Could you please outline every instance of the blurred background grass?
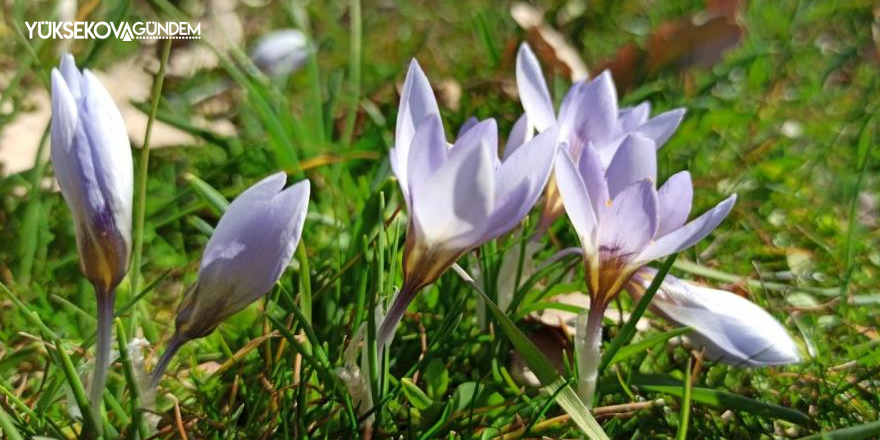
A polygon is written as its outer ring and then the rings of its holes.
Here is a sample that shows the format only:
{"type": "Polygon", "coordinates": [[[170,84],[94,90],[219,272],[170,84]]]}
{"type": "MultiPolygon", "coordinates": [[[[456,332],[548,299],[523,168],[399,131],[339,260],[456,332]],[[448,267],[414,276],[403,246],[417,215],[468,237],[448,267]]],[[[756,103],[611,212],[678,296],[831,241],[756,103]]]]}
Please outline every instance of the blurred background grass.
{"type": "MultiPolygon", "coordinates": [[[[221,212],[203,188],[212,187],[229,200],[258,178],[278,169],[313,180],[312,204],[304,235],[315,302],[313,326],[333,367],[341,365],[344,341],[366,317],[371,295],[387,296],[399,282],[400,198],[386,158],[391,145],[399,90],[408,60],[416,56],[435,87],[450,137],[469,116],[496,117],[504,134],[521,113],[514,81],[514,51],[523,40],[536,47],[557,102],[570,83],[572,52],[592,74],[610,66],[626,104],[650,100],[654,113],[679,106],[689,109],[682,126],[660,153],[660,179],[687,168],[695,178],[695,213],[733,192],[740,194],[738,204],[720,230],[680,258],[762,283],[781,283],[787,288],[769,289],[673,271],[741,293],[768,309],[802,340],[812,359],[794,368],[748,370],[707,363],[694,385],[791,407],[809,416],[808,422],[795,423],[698,402],[692,409],[690,429],[693,438],[794,438],[813,432],[862,424],[878,419],[877,357],[880,249],[877,151],[875,145],[880,8],[872,1],[683,2],[582,0],[533,2],[534,14],[521,4],[491,1],[380,1],[363,3],[360,17],[352,12],[357,2],[193,1],[56,2],[5,0],[0,38],[0,280],[61,337],[79,345],[94,328],[94,292],[80,276],[71,220],[47,166],[48,72],[58,61],[59,41],[27,40],[24,21],[55,20],[66,14],[93,21],[186,20],[202,23],[203,40],[174,42],[149,162],[141,287],[156,287],[138,298],[124,282],[117,309],[134,297],[138,304],[123,316],[129,335],[143,336],[151,345],[163,342],[181,294],[195,278],[202,247],[221,212]],[[300,28],[312,38],[316,56],[290,77],[276,82],[257,74],[243,54],[270,29],[300,28]],[[554,32],[566,42],[566,47],[553,43],[554,32]]],[[[340,412],[344,392],[326,381],[328,366],[305,363],[295,371],[296,350],[280,343],[278,323],[298,329],[290,312],[301,282],[297,261],[269,302],[235,316],[214,335],[185,348],[172,372],[190,371],[185,382],[170,379],[165,383],[180,400],[181,418],[193,438],[351,436],[340,412]],[[213,372],[234,353],[259,335],[275,335],[220,371],[213,372]],[[263,319],[262,308],[278,321],[263,319]]],[[[434,407],[411,411],[413,397],[394,392],[375,435],[491,437],[522,419],[534,420],[547,398],[523,393],[504,378],[507,350],[494,335],[476,329],[474,294],[449,274],[420,298],[399,332],[391,362],[393,376],[400,379],[423,354],[421,332],[433,346],[424,363],[436,358],[450,377],[448,391],[429,396],[442,407],[463,384],[479,384],[473,406],[508,404],[478,415],[450,419],[434,407]],[[448,321],[464,297],[464,319],[448,321]]],[[[69,435],[63,379],[24,312],[0,295],[0,384],[8,392],[0,403],[25,433],[48,434],[53,421],[69,435]],[[13,394],[39,413],[36,419],[9,402],[13,394]]],[[[76,41],[68,47],[81,65],[97,70],[125,113],[134,148],[141,146],[153,75],[158,69],[159,42],[76,41]]],[[[630,390],[645,400],[665,396],[665,405],[602,421],[612,438],[667,438],[678,426],[679,398],[637,386],[630,390]]],[[[604,374],[604,383],[629,382],[636,372],[681,379],[691,353],[685,347],[660,345],[604,374]]],[[[577,243],[566,222],[559,221],[542,256],[577,243]]],[[[172,401],[159,396],[162,435],[174,437],[172,401]]],[[[494,244],[466,261],[472,267],[499,260],[494,244]]],[[[118,367],[108,393],[123,403],[127,392],[118,367]]],[[[628,402],[628,393],[608,389],[602,404],[628,402]]],[[[552,293],[582,289],[577,274],[552,293]]],[[[551,424],[545,435],[565,436],[570,425],[551,424]]],[[[112,423],[123,424],[125,412],[112,408],[112,423]]]]}

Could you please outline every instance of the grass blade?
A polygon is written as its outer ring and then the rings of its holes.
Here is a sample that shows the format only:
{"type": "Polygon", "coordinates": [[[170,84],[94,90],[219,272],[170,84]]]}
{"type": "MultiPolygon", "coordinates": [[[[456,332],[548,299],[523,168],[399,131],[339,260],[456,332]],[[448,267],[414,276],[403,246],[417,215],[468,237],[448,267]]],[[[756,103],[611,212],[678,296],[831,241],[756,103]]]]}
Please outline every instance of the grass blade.
{"type": "Polygon", "coordinates": [[[819,433],[799,438],[799,440],[861,440],[879,436],[880,434],[880,421],[875,421],[866,424],[819,433]]]}
{"type": "MultiPolygon", "coordinates": [[[[695,387],[692,391],[691,400],[719,408],[742,411],[767,418],[784,420],[801,425],[806,424],[810,420],[807,415],[794,409],[774,404],[762,402],[742,396],[719,390],[695,387]]],[[[664,393],[680,398],[684,397],[682,381],[665,375],[636,375],[630,383],[645,390],[664,393]]]]}
{"type": "Polygon", "coordinates": [[[473,279],[457,264],[452,268],[461,278],[482,296],[489,311],[498,322],[504,332],[530,368],[551,395],[558,392],[556,399],[557,403],[570,415],[572,419],[588,438],[606,440],[608,437],[583,403],[566,381],[537,347],[516,326],[480,288],[473,279]]]}

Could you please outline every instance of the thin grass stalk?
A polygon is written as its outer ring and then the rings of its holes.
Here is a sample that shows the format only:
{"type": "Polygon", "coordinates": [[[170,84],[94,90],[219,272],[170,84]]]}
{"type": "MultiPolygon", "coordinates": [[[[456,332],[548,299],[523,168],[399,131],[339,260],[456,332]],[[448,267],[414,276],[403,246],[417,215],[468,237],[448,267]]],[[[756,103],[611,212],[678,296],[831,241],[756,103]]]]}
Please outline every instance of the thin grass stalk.
{"type": "Polygon", "coordinates": [[[169,56],[173,39],[166,39],[163,46],[159,69],[153,85],[151,96],[151,106],[144,137],[144,142],[141,148],[138,164],[139,166],[137,180],[137,202],[134,209],[134,219],[132,263],[130,278],[131,294],[137,294],[142,258],[143,238],[148,167],[150,155],[150,147],[153,125],[156,119],[169,56]]]}

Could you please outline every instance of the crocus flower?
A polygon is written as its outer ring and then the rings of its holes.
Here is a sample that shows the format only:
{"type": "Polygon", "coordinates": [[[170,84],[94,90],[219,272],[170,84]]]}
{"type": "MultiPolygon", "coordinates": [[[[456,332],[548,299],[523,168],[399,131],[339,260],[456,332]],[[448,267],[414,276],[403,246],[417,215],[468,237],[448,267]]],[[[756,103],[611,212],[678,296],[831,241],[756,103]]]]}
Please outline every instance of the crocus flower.
{"type": "Polygon", "coordinates": [[[683,171],[671,176],[659,190],[655,189],[656,175],[656,147],[652,140],[639,134],[631,134],[624,139],[605,170],[599,152],[590,145],[585,146],[576,165],[568,151],[560,150],[555,169],[557,181],[565,209],[579,237],[584,253],[587,284],[591,300],[590,314],[582,327],[579,339],[584,341],[581,353],[581,397],[590,405],[594,391],[601,338],[601,319],[606,306],[623,288],[635,271],[647,263],[690,247],[714,230],[727,215],[735,202],[736,195],[730,197],[691,222],[685,223],[691,211],[692,187],[689,172],[683,171]]]}
{"type": "Polygon", "coordinates": [[[63,196],[73,215],[81,271],[96,289],[98,304],[98,332],[95,370],[92,381],[90,397],[94,411],[99,411],[109,365],[111,348],[111,329],[116,288],[125,276],[128,269],[131,243],[133,168],[129,141],[121,114],[108,92],[90,71],[79,72],[72,55],[64,55],[59,69],[53,69],[51,75],[52,94],[51,155],[56,177],[63,196]]]}
{"type": "Polygon", "coordinates": [[[549,176],[554,158],[556,135],[554,130],[548,130],[519,147],[502,161],[497,154],[498,143],[496,122],[491,119],[476,123],[464,131],[451,147],[447,143],[435,98],[427,78],[414,60],[410,65],[402,93],[396,127],[395,146],[391,152],[391,164],[400,186],[409,212],[409,221],[404,256],[403,285],[379,330],[380,347],[389,343],[408,305],[420,290],[433,282],[465,253],[507,232],[519,224],[537,200],[549,176]]]}
{"type": "MultiPolygon", "coordinates": [[[[537,58],[528,45],[524,43],[519,48],[516,63],[516,75],[518,91],[529,122],[529,130],[535,129],[540,132],[554,125],[558,126],[559,144],[567,145],[573,159],[577,160],[585,146],[591,144],[597,151],[603,167],[607,168],[620,145],[628,135],[637,133],[651,140],[656,148],[661,148],[678,127],[685,113],[684,109],[671,110],[649,119],[650,104],[645,102],[629,108],[619,108],[615,86],[610,73],[606,70],[592,80],[581,80],[572,85],[561,103],[557,117],[537,58]]],[[[554,182],[551,178],[545,199],[541,222],[542,230],[547,228],[562,212],[563,208],[554,182]]]]}
{"type": "Polygon", "coordinates": [[[197,280],[187,291],[179,308],[175,323],[175,331],[162,358],[153,373],[154,387],[176,351],[189,340],[207,336],[226,318],[243,309],[269,292],[290,262],[300,238],[308,206],[310,187],[308,180],[303,180],[284,190],[286,174],[279,172],[258,182],[239,195],[229,206],[217,225],[203,253],[197,280]]]}
{"type": "MultiPolygon", "coordinates": [[[[690,327],[691,331],[687,337],[693,344],[705,348],[708,358],[735,365],[752,366],[782,365],[796,363],[801,360],[795,343],[780,323],[770,314],[752,302],[733,293],[703,286],[667,275],[651,301],[650,307],[653,312],[679,325],[690,327]]],[[[626,289],[637,302],[653,279],[657,271],[647,267],[639,270],[630,280],[626,289]]]]}
{"type": "Polygon", "coordinates": [[[251,51],[250,58],[258,68],[271,77],[283,77],[298,69],[307,59],[309,52],[308,42],[305,36],[301,31],[294,29],[283,29],[269,33],[258,40],[251,51]]]}

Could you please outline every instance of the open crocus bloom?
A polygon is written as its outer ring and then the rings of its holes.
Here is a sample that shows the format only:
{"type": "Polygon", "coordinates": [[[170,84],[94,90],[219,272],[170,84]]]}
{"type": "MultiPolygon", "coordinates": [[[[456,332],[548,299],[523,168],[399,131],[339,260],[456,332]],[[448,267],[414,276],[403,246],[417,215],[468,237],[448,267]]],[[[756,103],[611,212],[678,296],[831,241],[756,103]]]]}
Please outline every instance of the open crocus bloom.
{"type": "Polygon", "coordinates": [[[396,128],[395,146],[391,152],[391,164],[400,186],[409,212],[409,221],[404,255],[403,284],[401,291],[392,304],[379,332],[379,343],[388,344],[407,306],[421,289],[433,282],[463,254],[507,232],[519,224],[535,203],[545,185],[551,170],[555,154],[556,132],[550,129],[525,143],[501,161],[498,156],[498,140],[496,122],[491,119],[475,123],[465,129],[452,146],[447,143],[435,98],[427,78],[414,60],[410,66],[402,93],[396,128]]]}
{"type": "Polygon", "coordinates": [[[692,186],[689,172],[683,171],[671,176],[659,190],[655,189],[656,173],[656,155],[653,141],[638,134],[626,136],[605,172],[598,152],[593,148],[585,148],[576,166],[567,151],[559,151],[556,166],[556,176],[565,208],[577,232],[584,250],[589,290],[593,303],[603,306],[617,294],[635,270],[647,263],[690,247],[714,230],[730,211],[737,197],[733,195],[699,217],[687,223],[692,201],[692,186]]]}
{"type": "MultiPolygon", "coordinates": [[[[759,366],[792,364],[801,361],[796,344],[783,327],[773,316],[752,302],[733,293],[703,286],[667,275],[652,300],[650,306],[653,312],[679,325],[690,327],[693,331],[687,336],[691,342],[706,349],[707,357],[734,365],[759,366]]],[[[653,280],[657,270],[643,267],[630,280],[627,290],[637,301],[653,280]]]]}
{"type": "Polygon", "coordinates": [[[735,194],[691,222],[685,223],[691,211],[692,187],[689,173],[685,171],[673,175],[658,191],[655,187],[656,177],[656,148],[652,139],[633,133],[624,139],[606,168],[597,150],[590,144],[585,146],[576,165],[565,147],[558,152],[555,170],[558,187],[567,213],[580,239],[584,254],[587,284],[591,300],[590,314],[578,322],[577,344],[579,349],[579,393],[585,404],[591,406],[597,380],[601,333],[602,316],[607,305],[623,288],[635,271],[647,263],[690,247],[714,230],[729,212],[735,201],[735,194]]]}
{"type": "Polygon", "coordinates": [[[157,383],[165,367],[181,345],[190,340],[207,336],[226,318],[243,309],[269,292],[287,267],[300,240],[309,201],[310,185],[308,180],[303,180],[285,189],[286,176],[284,172],[279,172],[256,183],[239,195],[229,206],[219,221],[204,251],[196,283],[188,290],[177,312],[174,334],[165,353],[153,373],[153,384],[157,383]]]}
{"type": "MultiPolygon", "coordinates": [[[[656,148],[662,147],[678,127],[685,113],[684,109],[671,110],[649,119],[650,103],[644,102],[634,107],[619,109],[616,88],[609,72],[605,71],[591,80],[581,80],[572,85],[561,103],[557,118],[540,65],[535,55],[527,44],[522,44],[517,55],[516,66],[517,87],[528,120],[527,131],[535,129],[540,132],[554,125],[558,126],[558,143],[567,145],[572,158],[577,161],[586,146],[591,143],[601,160],[602,168],[607,168],[624,139],[629,135],[637,133],[651,140],[656,148]]],[[[550,182],[540,224],[545,228],[562,213],[563,208],[554,184],[550,182]]]]}

